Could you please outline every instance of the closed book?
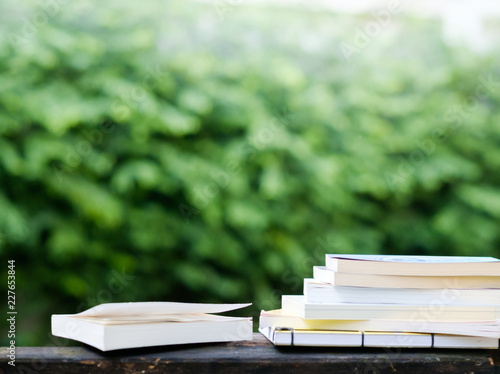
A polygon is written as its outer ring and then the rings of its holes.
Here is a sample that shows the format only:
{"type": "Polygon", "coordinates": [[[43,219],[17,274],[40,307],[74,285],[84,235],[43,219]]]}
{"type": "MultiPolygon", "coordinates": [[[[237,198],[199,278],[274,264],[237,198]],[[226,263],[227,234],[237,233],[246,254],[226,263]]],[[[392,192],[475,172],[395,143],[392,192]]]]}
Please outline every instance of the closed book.
{"type": "Polygon", "coordinates": [[[324,319],[329,320],[333,319],[344,320],[362,319],[399,320],[409,320],[417,321],[421,320],[439,322],[446,322],[493,320],[500,319],[500,307],[496,306],[469,306],[441,305],[437,307],[430,305],[381,304],[327,303],[314,303],[308,302],[303,295],[282,295],[282,309],[284,313],[294,315],[306,319],[324,319]]]}
{"type": "Polygon", "coordinates": [[[499,339],[452,335],[430,334],[398,332],[390,333],[385,332],[353,331],[308,330],[296,329],[284,327],[277,327],[275,328],[260,328],[259,331],[274,344],[278,346],[297,346],[320,347],[357,347],[374,348],[378,347],[391,348],[451,348],[474,349],[497,349],[499,346],[499,339]]]}
{"type": "Polygon", "coordinates": [[[343,303],[392,304],[425,305],[431,305],[438,307],[441,305],[493,305],[500,306],[500,289],[470,289],[448,288],[437,289],[403,288],[387,288],[367,287],[345,286],[337,286],[306,277],[304,280],[304,295],[308,302],[343,303]]]}
{"type": "Polygon", "coordinates": [[[428,288],[435,289],[452,288],[456,289],[461,288],[473,289],[494,288],[500,288],[500,276],[418,276],[396,275],[365,274],[357,273],[347,273],[334,271],[324,266],[313,266],[313,276],[316,280],[334,285],[343,286],[368,287],[393,288],[428,288]]]}
{"type": "Polygon", "coordinates": [[[362,255],[326,254],[326,267],[337,272],[369,274],[400,275],[423,276],[431,276],[435,275],[448,276],[498,276],[500,273],[500,260],[492,257],[439,256],[419,256],[397,255],[362,255]]]}
{"type": "Polygon", "coordinates": [[[479,321],[447,322],[436,322],[428,321],[424,318],[400,320],[379,320],[369,319],[365,320],[305,319],[297,316],[284,313],[282,310],[273,310],[271,311],[262,311],[259,320],[259,325],[261,328],[286,326],[290,328],[312,330],[364,331],[398,332],[405,331],[459,335],[486,337],[500,339],[500,319],[488,321],[483,320],[479,321]]]}

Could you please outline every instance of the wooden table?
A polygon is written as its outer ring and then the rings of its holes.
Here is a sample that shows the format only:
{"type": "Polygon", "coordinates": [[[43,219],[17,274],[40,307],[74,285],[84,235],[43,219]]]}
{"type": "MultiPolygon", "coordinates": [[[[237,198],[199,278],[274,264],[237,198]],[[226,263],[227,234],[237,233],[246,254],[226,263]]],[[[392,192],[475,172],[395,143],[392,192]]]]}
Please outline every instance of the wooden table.
{"type": "Polygon", "coordinates": [[[261,334],[254,334],[254,341],[245,342],[186,345],[115,351],[104,353],[86,346],[76,347],[16,347],[16,367],[8,366],[7,349],[1,347],[0,364],[0,373],[52,373],[56,374],[73,373],[197,373],[311,373],[315,374],[354,373],[364,374],[373,373],[423,373],[427,374],[434,373],[491,373],[500,374],[500,355],[498,350],[464,350],[376,349],[332,348],[299,348],[295,347],[279,348],[273,347],[261,334]]]}

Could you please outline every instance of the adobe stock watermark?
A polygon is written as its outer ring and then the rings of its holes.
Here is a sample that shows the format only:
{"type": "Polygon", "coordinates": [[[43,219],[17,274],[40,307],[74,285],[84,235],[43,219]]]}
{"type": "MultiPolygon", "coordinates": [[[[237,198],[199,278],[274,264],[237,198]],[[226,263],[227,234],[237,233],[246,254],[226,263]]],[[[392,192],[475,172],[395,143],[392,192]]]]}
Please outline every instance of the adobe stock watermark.
{"type": "Polygon", "coordinates": [[[407,157],[398,156],[399,163],[395,172],[385,171],[384,176],[387,183],[392,192],[395,192],[405,181],[409,177],[415,172],[416,168],[423,164],[426,158],[433,154],[437,148],[437,144],[442,143],[446,141],[446,132],[441,128],[437,128],[432,131],[431,136],[430,136],[422,140],[416,140],[414,143],[416,147],[407,157]]]}
{"type": "Polygon", "coordinates": [[[290,287],[291,291],[295,292],[303,288],[303,278],[299,275],[309,271],[312,275],[313,266],[323,266],[325,263],[325,256],[329,253],[339,253],[339,245],[333,234],[325,236],[327,238],[317,237],[313,250],[307,258],[301,262],[299,267],[284,272],[282,276],[282,282],[290,287]]]}
{"type": "MultiPolygon", "coordinates": [[[[23,214],[15,213],[15,219],[11,219],[17,223],[13,226],[7,226],[3,228],[0,228],[0,248],[8,246],[9,244],[18,243],[23,243],[30,234],[31,229],[27,222],[27,218],[23,214]]],[[[8,208],[12,207],[12,203],[7,200],[2,200],[0,203],[4,203],[8,208]]]]}
{"type": "MultiPolygon", "coordinates": [[[[467,291],[460,282],[459,277],[454,277],[453,279],[447,280],[445,286],[440,292],[440,296],[431,300],[426,304],[418,306],[418,308],[409,316],[408,321],[411,327],[415,332],[432,333],[453,333],[453,329],[450,330],[450,326],[446,326],[447,330],[443,330],[442,317],[445,317],[450,314],[446,307],[448,306],[459,305],[464,306],[470,303],[469,298],[463,293],[467,291]]],[[[476,334],[478,329],[481,330],[481,325],[473,328],[476,334]]],[[[469,333],[474,333],[474,331],[469,331],[469,333]]]]}
{"type": "Polygon", "coordinates": [[[288,112],[288,108],[284,107],[281,111],[276,111],[268,125],[260,129],[254,137],[241,143],[238,148],[239,154],[244,156],[242,160],[236,159],[232,159],[227,162],[222,170],[210,173],[211,180],[202,187],[194,189],[191,204],[180,203],[178,206],[179,211],[186,223],[190,223],[190,220],[193,215],[197,215],[205,208],[220,194],[222,190],[228,187],[234,177],[240,174],[244,163],[252,161],[257,155],[258,151],[263,149],[278,136],[283,133],[285,127],[289,125],[293,116],[288,112]]]}
{"type": "MultiPolygon", "coordinates": [[[[114,122],[109,120],[102,123],[95,128],[80,130],[79,134],[81,138],[74,147],[66,146],[66,153],[63,161],[53,161],[51,165],[60,183],[64,175],[74,172],[83,162],[86,158],[90,157],[95,149],[103,145],[105,138],[115,130],[117,126],[114,122]]],[[[111,108],[111,112],[116,121],[121,122],[125,120],[130,114],[132,107],[140,105],[141,102],[145,100],[147,93],[157,87],[167,74],[165,71],[160,70],[160,66],[158,64],[156,68],[148,67],[147,72],[143,77],[140,84],[135,85],[132,89],[114,100],[111,108]]]]}
{"type": "Polygon", "coordinates": [[[212,5],[220,21],[224,21],[226,19],[226,15],[233,12],[236,8],[236,7],[242,3],[242,0],[213,0],[212,5]]]}
{"type": "Polygon", "coordinates": [[[481,75],[477,78],[479,82],[474,89],[474,93],[467,98],[463,103],[454,105],[446,111],[443,117],[445,123],[451,123],[451,130],[456,130],[463,126],[464,122],[468,119],[473,112],[478,109],[479,104],[493,94],[498,92],[500,88],[500,81],[494,81],[492,73],[487,77],[481,75]]]}
{"type": "Polygon", "coordinates": [[[44,27],[49,23],[50,19],[56,16],[60,11],[62,6],[67,5],[71,0],[44,0],[39,2],[38,7],[29,17],[25,16],[22,18],[18,33],[8,32],[7,37],[13,47],[17,49],[36,37],[40,29],[44,27]]]}
{"type": "MultiPolygon", "coordinates": [[[[400,347],[396,347],[392,348],[384,347],[383,349],[386,355],[387,356],[380,356],[379,359],[373,362],[369,362],[365,361],[366,366],[362,372],[364,374],[377,374],[383,372],[388,372],[387,369],[390,368],[391,372],[397,373],[397,369],[395,368],[393,363],[393,359],[391,359],[391,355],[399,355],[402,351],[400,347]]],[[[401,336],[398,336],[398,341],[402,344],[406,343],[406,339],[401,336]]]]}
{"type": "MultiPolygon", "coordinates": [[[[325,262],[325,255],[329,253],[339,252],[339,244],[335,241],[333,233],[324,237],[317,237],[314,244],[314,248],[307,258],[303,261],[300,262],[300,266],[292,269],[286,270],[282,275],[281,280],[282,284],[286,285],[288,291],[295,294],[302,293],[303,288],[303,274],[309,271],[312,275],[313,266],[322,266],[325,262]]],[[[283,295],[283,291],[279,289],[274,289],[271,293],[270,297],[259,304],[259,307],[264,310],[271,310],[276,304],[276,300],[281,300],[281,296],[283,295]]]]}
{"type": "Polygon", "coordinates": [[[252,320],[247,323],[240,323],[237,327],[236,331],[234,332],[225,332],[222,337],[222,341],[235,341],[250,340],[252,339],[253,331],[253,323],[252,325],[253,317],[252,320]]]}
{"type": "Polygon", "coordinates": [[[494,81],[492,74],[486,77],[481,75],[477,78],[479,82],[474,89],[474,93],[467,98],[465,102],[451,106],[444,114],[442,120],[447,125],[434,128],[429,137],[414,141],[415,148],[407,157],[398,156],[399,163],[396,172],[385,171],[384,175],[385,179],[391,191],[395,192],[415,171],[420,166],[424,163],[425,159],[434,154],[439,144],[446,142],[449,137],[455,132],[460,130],[476,109],[477,110],[481,102],[487,99],[489,95],[496,93],[500,90],[500,80],[494,81]]]}
{"type": "MultiPolygon", "coordinates": [[[[89,297],[86,301],[78,305],[76,312],[77,313],[97,304],[104,303],[112,301],[113,296],[124,290],[125,288],[136,276],[126,274],[122,268],[121,273],[115,270],[111,272],[112,278],[107,282],[107,287],[102,289],[96,293],[95,297],[89,297]]],[[[17,366],[18,373],[36,373],[46,369],[48,362],[46,355],[51,353],[46,350],[41,350],[41,356],[38,358],[31,361],[30,366],[27,364],[22,364],[17,366]]],[[[69,343],[69,340],[65,338],[60,338],[49,333],[47,336],[51,342],[44,346],[49,348],[56,347],[67,347],[69,343]]],[[[76,340],[83,330],[75,323],[69,323],[65,328],[65,333],[70,337],[76,340]]]]}
{"type": "Polygon", "coordinates": [[[133,275],[127,275],[122,268],[121,274],[116,270],[112,270],[111,275],[112,275],[111,279],[107,282],[107,287],[100,290],[96,293],[95,297],[88,297],[86,301],[82,303],[77,306],[77,312],[80,312],[90,307],[104,303],[109,303],[113,301],[113,296],[123,291],[126,286],[128,286],[129,282],[137,277],[133,275]]]}
{"type": "Polygon", "coordinates": [[[350,42],[343,42],[340,44],[340,48],[345,59],[350,61],[353,55],[359,53],[371,44],[374,38],[378,37],[391,23],[394,17],[402,12],[402,4],[400,0],[396,0],[389,3],[386,8],[379,10],[373,12],[373,19],[365,24],[363,28],[357,28],[353,38],[350,42]]]}
{"type": "Polygon", "coordinates": [[[80,131],[81,138],[78,142],[75,147],[66,146],[66,153],[63,162],[59,161],[55,161],[50,164],[59,182],[61,182],[66,174],[73,173],[83,162],[83,160],[91,155],[94,149],[102,145],[106,135],[112,133],[117,126],[110,121],[106,121],[95,128],[80,131]]]}

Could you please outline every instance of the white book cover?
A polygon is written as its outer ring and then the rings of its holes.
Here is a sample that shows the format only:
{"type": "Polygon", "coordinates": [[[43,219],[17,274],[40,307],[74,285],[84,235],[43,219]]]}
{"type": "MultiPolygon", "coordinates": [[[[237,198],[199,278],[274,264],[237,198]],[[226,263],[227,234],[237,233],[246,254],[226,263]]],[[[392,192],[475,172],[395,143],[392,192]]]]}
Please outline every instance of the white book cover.
{"type": "Polygon", "coordinates": [[[373,319],[361,320],[321,320],[309,319],[307,320],[297,316],[286,314],[281,310],[272,310],[270,311],[261,311],[259,319],[259,326],[262,328],[272,327],[272,328],[284,326],[295,329],[316,330],[361,331],[370,331],[393,332],[408,331],[424,333],[434,333],[452,335],[461,335],[483,337],[500,339],[500,320],[484,321],[456,322],[434,322],[426,320],[424,315],[420,318],[401,320],[377,320],[373,319]]]}
{"type": "Polygon", "coordinates": [[[440,305],[439,308],[430,308],[426,305],[384,304],[365,304],[343,303],[308,303],[304,295],[282,295],[282,309],[284,313],[297,316],[305,319],[346,320],[351,320],[355,319],[360,320],[374,319],[385,320],[419,320],[425,317],[425,321],[442,322],[475,321],[500,319],[500,307],[496,306],[471,306],[449,305],[440,305]]]}
{"type": "Polygon", "coordinates": [[[383,255],[339,254],[327,254],[325,263],[326,267],[337,272],[369,274],[402,275],[423,276],[498,276],[500,273],[500,260],[492,257],[436,256],[383,255]]]}
{"type": "Polygon", "coordinates": [[[491,305],[500,306],[500,289],[458,289],[454,288],[428,289],[412,288],[414,289],[395,288],[358,287],[352,286],[337,286],[310,278],[304,279],[304,295],[308,302],[340,303],[395,304],[422,305],[432,305],[437,308],[443,305],[491,305]]]}
{"type": "Polygon", "coordinates": [[[489,288],[500,289],[500,272],[495,276],[447,276],[442,274],[438,275],[417,276],[413,275],[400,275],[370,274],[336,271],[324,266],[313,266],[313,277],[317,280],[339,286],[371,287],[386,288],[423,288],[430,289],[456,288],[479,289],[489,288]]]}
{"type": "Polygon", "coordinates": [[[442,263],[446,264],[461,263],[469,263],[500,262],[500,260],[492,257],[466,256],[431,256],[409,255],[379,255],[357,254],[326,254],[327,257],[346,259],[352,260],[365,261],[390,262],[419,264],[424,263],[442,263]]]}

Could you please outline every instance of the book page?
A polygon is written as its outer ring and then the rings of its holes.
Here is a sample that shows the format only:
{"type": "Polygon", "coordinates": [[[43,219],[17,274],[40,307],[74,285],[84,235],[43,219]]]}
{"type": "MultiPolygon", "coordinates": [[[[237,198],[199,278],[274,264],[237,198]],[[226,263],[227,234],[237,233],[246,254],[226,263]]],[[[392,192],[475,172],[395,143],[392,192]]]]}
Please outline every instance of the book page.
{"type": "Polygon", "coordinates": [[[198,322],[222,321],[238,319],[247,319],[244,317],[230,317],[207,314],[189,314],[175,315],[177,314],[161,315],[117,315],[105,317],[84,316],[76,315],[72,315],[71,317],[85,320],[104,325],[117,325],[132,324],[155,323],[175,323],[198,322]]]}
{"type": "Polygon", "coordinates": [[[418,256],[396,255],[355,255],[333,254],[326,254],[327,257],[352,260],[376,261],[385,262],[397,262],[420,263],[470,263],[493,262],[498,262],[500,260],[492,257],[475,257],[453,256],[418,256]]]}
{"type": "Polygon", "coordinates": [[[113,303],[101,304],[78,314],[75,316],[101,317],[127,315],[148,315],[155,314],[159,315],[180,314],[211,313],[220,313],[246,307],[252,303],[240,304],[215,304],[193,303],[163,302],[125,302],[123,303],[113,303]]]}

